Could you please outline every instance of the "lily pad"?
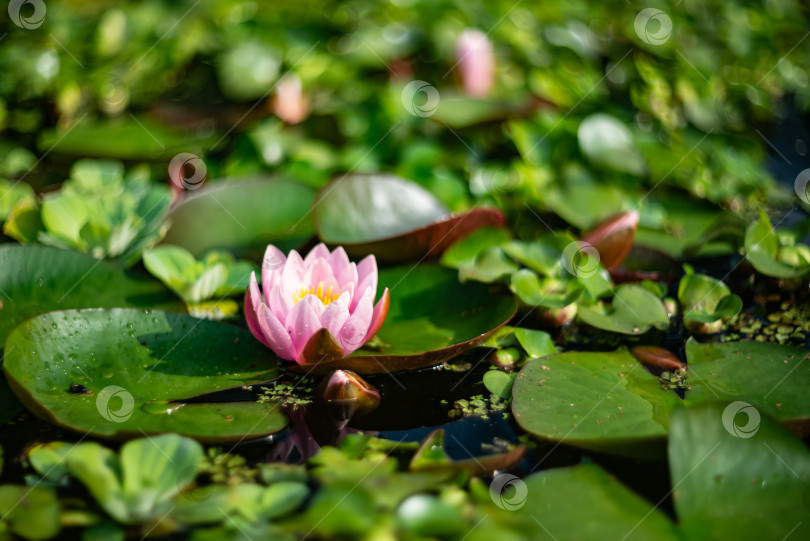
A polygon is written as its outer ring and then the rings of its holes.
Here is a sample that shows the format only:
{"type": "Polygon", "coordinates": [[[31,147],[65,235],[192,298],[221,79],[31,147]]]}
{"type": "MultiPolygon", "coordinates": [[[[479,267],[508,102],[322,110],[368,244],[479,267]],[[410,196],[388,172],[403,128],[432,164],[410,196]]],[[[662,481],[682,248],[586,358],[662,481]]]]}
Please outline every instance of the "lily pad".
{"type": "Polygon", "coordinates": [[[311,235],[312,229],[309,215],[314,196],[312,189],[304,185],[289,180],[265,178],[258,180],[227,182],[204,188],[187,196],[169,215],[171,226],[163,242],[183,247],[198,257],[211,250],[225,250],[239,256],[252,257],[258,260],[268,244],[272,243],[284,251],[297,246],[311,235]]]}
{"type": "Polygon", "coordinates": [[[810,539],[810,509],[807,503],[808,487],[810,483],[810,453],[804,443],[764,413],[758,418],[756,432],[749,437],[737,437],[724,424],[727,409],[736,405],[722,402],[704,404],[676,411],[672,417],[669,450],[671,478],[674,487],[673,498],[681,529],[686,539],[755,541],[767,539],[810,539]]]}
{"type": "Polygon", "coordinates": [[[7,244],[0,246],[0,310],[0,345],[4,342],[8,334],[16,325],[33,316],[54,310],[76,308],[100,308],[123,307],[150,308],[184,312],[186,308],[169,290],[155,280],[141,278],[111,262],[99,261],[88,255],[66,250],[36,245],[19,246],[7,244]]]}
{"type": "Polygon", "coordinates": [[[411,370],[437,365],[486,340],[515,314],[516,308],[513,298],[494,295],[488,286],[476,283],[460,283],[454,270],[431,265],[420,265],[415,267],[405,266],[381,270],[379,274],[379,288],[389,287],[391,294],[390,306],[385,323],[369,344],[345,358],[328,358],[317,364],[304,367],[291,365],[290,370],[321,374],[338,369],[349,369],[361,374],[372,374],[411,370]]]}
{"type": "Polygon", "coordinates": [[[691,387],[686,396],[688,404],[713,400],[742,400],[750,402],[760,409],[802,434],[810,433],[810,396],[807,392],[810,381],[810,353],[804,349],[763,342],[700,343],[691,338],[686,345],[691,387]]]}
{"type": "Polygon", "coordinates": [[[213,136],[199,137],[191,136],[145,117],[138,119],[127,115],[113,120],[90,122],[80,122],[67,131],[55,130],[48,130],[39,137],[38,146],[42,151],[51,151],[61,154],[113,158],[129,160],[154,159],[171,156],[179,152],[208,147],[212,142],[213,136]]]}
{"type": "Polygon", "coordinates": [[[182,403],[187,399],[224,389],[273,380],[277,373],[273,356],[246,331],[230,326],[172,313],[129,309],[73,310],[52,312],[33,318],[13,331],[8,338],[4,367],[10,386],[25,405],[43,419],[64,427],[105,437],[127,439],[145,434],[173,432],[212,442],[230,441],[262,436],[282,430],[287,420],[275,406],[253,402],[210,403],[206,402],[182,403]],[[73,384],[83,386],[93,394],[69,392],[73,384]]]}
{"type": "Polygon", "coordinates": [[[504,217],[497,209],[477,208],[465,213],[452,214],[434,195],[417,184],[393,175],[369,175],[355,174],[338,178],[323,188],[316,196],[313,211],[316,231],[320,239],[331,245],[342,245],[350,256],[358,257],[373,253],[379,261],[396,262],[438,256],[455,242],[481,227],[503,225],[504,217]]]}
{"type": "Polygon", "coordinates": [[[510,241],[511,237],[509,231],[503,228],[484,227],[474,232],[455,243],[444,252],[441,257],[440,263],[445,266],[458,269],[468,266],[475,265],[477,257],[487,249],[493,247],[498,247],[510,241]]]}
{"type": "MultiPolygon", "coordinates": [[[[557,468],[532,475],[525,479],[525,504],[516,513],[533,518],[528,523],[534,525],[535,531],[530,537],[536,539],[558,539],[574,539],[581,541],[612,539],[655,541],[675,541],[679,538],[675,524],[651,502],[645,500],[625,486],[613,476],[596,464],[586,464],[567,468],[557,468]]],[[[501,493],[502,507],[509,503],[501,493]]],[[[492,484],[499,480],[497,476],[492,484]]]]}
{"type": "Polygon", "coordinates": [[[591,326],[608,331],[631,335],[640,335],[654,327],[660,330],[666,330],[670,324],[667,312],[660,298],[639,285],[621,285],[617,287],[610,307],[600,304],[580,306],[578,314],[581,320],[591,326]]]}
{"type": "Polygon", "coordinates": [[[661,457],[664,453],[670,413],[681,401],[674,392],[662,390],[658,379],[646,371],[625,348],[612,352],[569,352],[552,355],[528,362],[517,377],[512,394],[512,410],[519,425],[529,432],[544,439],[592,450],[634,457],[661,457]]]}

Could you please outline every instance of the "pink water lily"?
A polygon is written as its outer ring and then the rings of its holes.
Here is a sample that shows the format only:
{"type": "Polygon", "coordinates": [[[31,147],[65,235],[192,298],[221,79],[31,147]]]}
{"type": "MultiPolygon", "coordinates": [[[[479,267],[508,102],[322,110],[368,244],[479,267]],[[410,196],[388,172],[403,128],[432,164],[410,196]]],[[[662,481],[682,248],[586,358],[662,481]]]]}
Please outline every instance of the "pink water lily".
{"type": "Polygon", "coordinates": [[[456,57],[463,87],[466,93],[474,97],[484,97],[489,94],[494,84],[495,76],[496,62],[492,44],[486,34],[476,29],[467,29],[459,36],[456,46],[456,57]]]}
{"type": "Polygon", "coordinates": [[[389,290],[385,288],[379,301],[374,305],[378,283],[378,272],[375,258],[372,254],[356,264],[350,261],[343,248],[339,247],[330,253],[324,244],[319,244],[303,258],[293,249],[287,257],[273,245],[267,246],[262,265],[262,292],[253,273],[246,293],[245,312],[247,323],[253,335],[283,359],[296,361],[300,365],[316,363],[317,358],[307,358],[308,352],[318,348],[306,348],[308,342],[322,329],[326,329],[345,356],[359,348],[375,335],[383,324],[389,308],[389,290]]]}

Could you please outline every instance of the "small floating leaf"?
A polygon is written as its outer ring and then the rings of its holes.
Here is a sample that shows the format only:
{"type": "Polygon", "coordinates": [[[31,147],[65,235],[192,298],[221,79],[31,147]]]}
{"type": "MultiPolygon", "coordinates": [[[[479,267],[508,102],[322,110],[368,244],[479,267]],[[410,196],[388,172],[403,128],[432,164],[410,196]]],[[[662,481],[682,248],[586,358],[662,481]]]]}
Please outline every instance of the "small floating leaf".
{"type": "Polygon", "coordinates": [[[670,323],[668,315],[661,299],[641,286],[633,285],[620,285],[616,288],[614,297],[610,307],[601,303],[593,305],[579,305],[579,317],[583,322],[600,329],[624,334],[635,335],[643,334],[653,327],[662,330],[669,328],[670,323]]]}

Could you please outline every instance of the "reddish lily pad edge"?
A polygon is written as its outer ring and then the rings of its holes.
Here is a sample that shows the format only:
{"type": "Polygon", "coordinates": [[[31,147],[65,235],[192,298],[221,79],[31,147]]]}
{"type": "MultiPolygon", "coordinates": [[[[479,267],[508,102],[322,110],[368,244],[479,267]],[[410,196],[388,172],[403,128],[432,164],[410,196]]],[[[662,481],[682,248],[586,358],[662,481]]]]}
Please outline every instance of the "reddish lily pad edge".
{"type": "Polygon", "coordinates": [[[492,329],[472,339],[442,348],[415,355],[374,355],[360,350],[359,354],[344,357],[341,349],[327,329],[322,329],[314,334],[305,347],[316,353],[309,357],[322,359],[312,364],[302,365],[294,363],[282,363],[281,367],[292,372],[308,375],[323,375],[335,370],[351,370],[362,375],[371,375],[423,369],[438,365],[485,341],[511,320],[517,313],[517,304],[509,317],[492,329]]]}
{"type": "MultiPolygon", "coordinates": [[[[330,248],[342,246],[350,256],[356,258],[374,254],[378,261],[388,263],[397,263],[417,259],[438,257],[452,244],[482,227],[503,227],[506,219],[499,210],[492,208],[477,208],[466,212],[452,214],[418,228],[400,234],[360,243],[332,243],[325,241],[330,248]]],[[[315,220],[315,230],[319,232],[319,226],[315,220]]]]}

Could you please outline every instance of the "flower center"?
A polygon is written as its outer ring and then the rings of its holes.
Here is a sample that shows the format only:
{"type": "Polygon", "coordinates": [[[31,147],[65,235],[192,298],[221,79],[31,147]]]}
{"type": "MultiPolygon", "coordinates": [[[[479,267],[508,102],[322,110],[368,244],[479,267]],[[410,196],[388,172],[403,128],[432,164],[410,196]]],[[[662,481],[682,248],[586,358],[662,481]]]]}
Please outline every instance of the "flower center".
{"type": "Polygon", "coordinates": [[[338,291],[333,293],[334,286],[330,286],[324,292],[323,282],[319,282],[317,286],[313,286],[309,288],[303,287],[296,293],[294,295],[294,303],[298,303],[302,299],[309,294],[315,295],[324,305],[328,305],[338,299],[340,295],[338,291]]]}

